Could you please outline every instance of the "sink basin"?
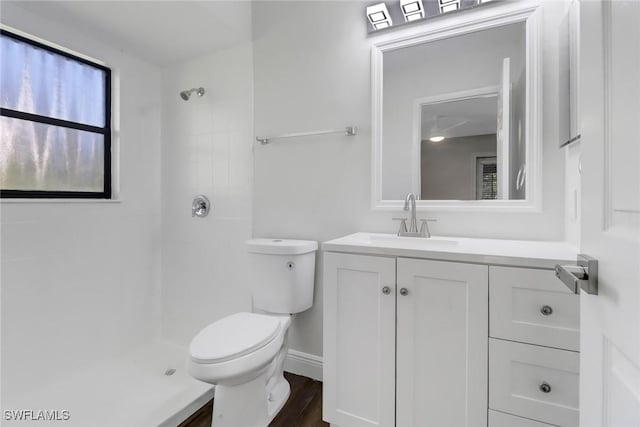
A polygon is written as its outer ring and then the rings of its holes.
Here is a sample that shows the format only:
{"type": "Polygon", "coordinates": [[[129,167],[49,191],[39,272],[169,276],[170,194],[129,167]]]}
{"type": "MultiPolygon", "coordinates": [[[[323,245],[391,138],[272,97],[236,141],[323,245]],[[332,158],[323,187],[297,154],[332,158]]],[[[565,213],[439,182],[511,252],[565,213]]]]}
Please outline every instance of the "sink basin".
{"type": "Polygon", "coordinates": [[[445,247],[455,246],[460,243],[456,240],[449,239],[436,236],[430,238],[410,237],[401,237],[394,234],[385,234],[363,233],[360,235],[362,244],[379,245],[402,248],[428,250],[432,248],[435,249],[445,247]]]}

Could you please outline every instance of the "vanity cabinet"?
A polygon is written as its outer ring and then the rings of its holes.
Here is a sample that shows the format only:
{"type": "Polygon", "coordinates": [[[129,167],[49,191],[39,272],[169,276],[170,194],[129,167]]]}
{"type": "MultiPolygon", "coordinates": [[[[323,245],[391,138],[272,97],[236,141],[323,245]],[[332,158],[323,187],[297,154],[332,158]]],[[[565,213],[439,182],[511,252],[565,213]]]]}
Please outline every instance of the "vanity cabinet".
{"type": "Polygon", "coordinates": [[[487,426],[488,348],[488,267],[483,265],[402,258],[346,254],[329,252],[324,254],[324,419],[338,426],[487,426]]]}
{"type": "Polygon", "coordinates": [[[326,253],[324,257],[324,355],[323,371],[324,389],[323,414],[325,419],[340,426],[393,426],[395,421],[395,374],[396,258],[387,257],[326,253]]]}
{"type": "Polygon", "coordinates": [[[489,427],[554,425],[570,427],[579,425],[579,341],[580,335],[579,298],[565,287],[555,276],[553,270],[489,266],[490,293],[489,388],[489,427]],[[512,415],[500,415],[493,410],[512,415]]]}
{"type": "Polygon", "coordinates": [[[324,243],[324,353],[323,418],[335,427],[370,426],[399,427],[545,427],[576,427],[579,422],[579,377],[580,299],[555,277],[554,264],[567,264],[578,255],[574,248],[563,243],[459,238],[407,239],[387,234],[358,233],[324,243]]]}

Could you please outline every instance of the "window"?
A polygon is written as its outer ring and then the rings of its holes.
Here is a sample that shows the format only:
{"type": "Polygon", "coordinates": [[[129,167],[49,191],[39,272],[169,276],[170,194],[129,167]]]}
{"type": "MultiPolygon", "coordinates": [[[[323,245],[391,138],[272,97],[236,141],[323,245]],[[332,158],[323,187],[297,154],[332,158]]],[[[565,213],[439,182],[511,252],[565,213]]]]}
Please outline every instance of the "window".
{"type": "Polygon", "coordinates": [[[7,31],[2,30],[0,34],[0,186],[0,198],[86,198],[111,199],[111,151],[110,147],[111,95],[111,72],[109,68],[89,60],[7,31]]]}
{"type": "Polygon", "coordinates": [[[497,199],[497,161],[496,157],[476,157],[476,200],[493,200],[497,199]]]}

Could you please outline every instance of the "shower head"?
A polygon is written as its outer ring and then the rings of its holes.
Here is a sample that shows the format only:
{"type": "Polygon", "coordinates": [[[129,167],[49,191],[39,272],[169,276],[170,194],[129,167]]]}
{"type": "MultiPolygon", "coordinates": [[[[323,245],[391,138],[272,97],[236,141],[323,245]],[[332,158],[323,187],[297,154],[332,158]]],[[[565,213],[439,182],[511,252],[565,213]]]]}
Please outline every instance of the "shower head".
{"type": "Polygon", "coordinates": [[[198,88],[194,88],[180,92],[180,96],[183,100],[187,101],[189,100],[192,93],[196,93],[199,97],[201,97],[205,94],[205,89],[202,87],[198,88]]]}

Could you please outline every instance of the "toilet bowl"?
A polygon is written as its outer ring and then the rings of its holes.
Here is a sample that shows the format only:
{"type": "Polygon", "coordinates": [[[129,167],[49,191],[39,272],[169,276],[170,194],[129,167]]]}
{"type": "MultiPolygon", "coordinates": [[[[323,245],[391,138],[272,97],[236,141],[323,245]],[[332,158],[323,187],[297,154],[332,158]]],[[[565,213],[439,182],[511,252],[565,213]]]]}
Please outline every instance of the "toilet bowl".
{"type": "Polygon", "coordinates": [[[212,425],[219,427],[266,427],[285,404],[290,394],[290,387],[283,375],[284,362],[288,351],[287,336],[293,314],[308,309],[312,304],[315,257],[318,242],[278,239],[256,239],[246,242],[253,259],[251,278],[254,310],[262,313],[239,312],[217,321],[204,328],[192,339],[189,350],[188,371],[196,379],[215,385],[212,425]]]}
{"type": "Polygon", "coordinates": [[[286,337],[290,322],[290,315],[272,315],[241,312],[224,318],[202,330],[192,341],[190,347],[189,372],[193,377],[205,382],[216,385],[214,411],[213,419],[216,426],[266,426],[283,406],[289,395],[289,385],[283,377],[283,365],[287,350],[286,337]]]}

